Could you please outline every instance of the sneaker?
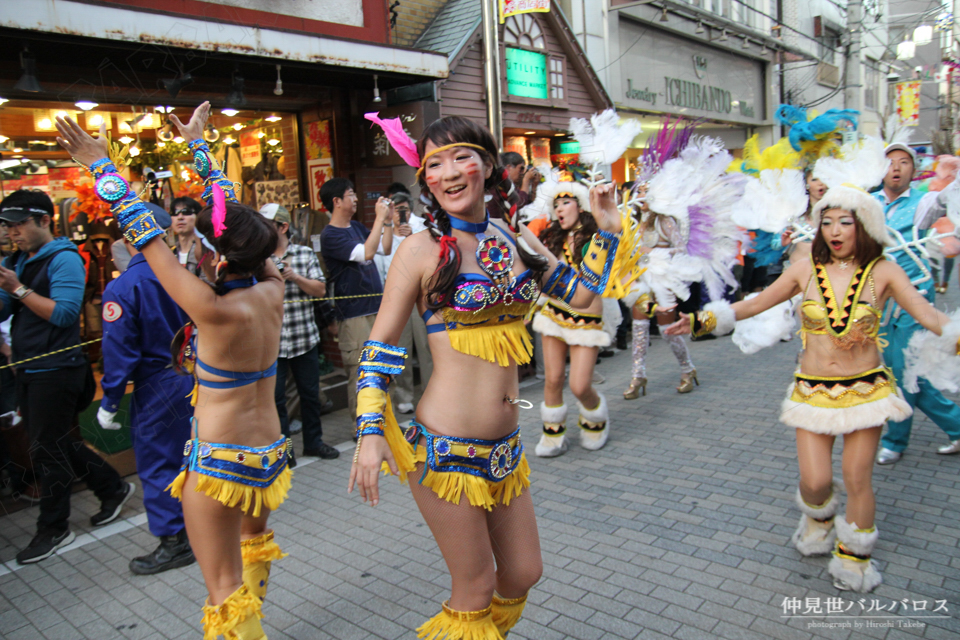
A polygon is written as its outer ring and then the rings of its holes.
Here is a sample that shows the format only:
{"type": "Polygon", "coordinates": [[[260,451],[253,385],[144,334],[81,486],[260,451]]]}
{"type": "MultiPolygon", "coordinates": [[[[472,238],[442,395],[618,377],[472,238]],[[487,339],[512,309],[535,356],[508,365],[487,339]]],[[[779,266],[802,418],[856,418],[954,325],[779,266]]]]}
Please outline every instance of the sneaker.
{"type": "Polygon", "coordinates": [[[341,453],[335,448],[322,441],[321,441],[312,449],[304,449],[303,456],[314,457],[318,457],[322,459],[337,459],[341,453]]]}
{"type": "Polygon", "coordinates": [[[601,358],[607,358],[612,357],[616,354],[612,349],[606,348],[599,351],[598,356],[601,358]]]}
{"type": "Polygon", "coordinates": [[[414,407],[412,403],[397,403],[397,411],[402,414],[408,414],[413,413],[414,407]]]}
{"type": "Polygon", "coordinates": [[[69,528],[61,532],[48,529],[39,530],[28,546],[17,554],[16,559],[18,564],[22,565],[39,562],[51,556],[59,549],[71,544],[75,539],[75,535],[69,528]]]}
{"type": "Polygon", "coordinates": [[[132,573],[139,575],[152,575],[176,568],[187,566],[196,562],[185,529],[178,534],[171,536],[160,536],[160,544],[152,553],[132,559],[128,565],[132,573]]]}
{"type": "Polygon", "coordinates": [[[877,464],[884,465],[892,464],[900,460],[902,456],[902,452],[898,452],[885,448],[881,448],[878,453],[876,460],[877,464]]]}
{"type": "Polygon", "coordinates": [[[534,377],[538,380],[545,380],[545,373],[541,372],[537,372],[534,377]]]}
{"type": "Polygon", "coordinates": [[[289,422],[289,429],[291,434],[298,433],[302,431],[302,421],[296,419],[289,422]]]}
{"type": "Polygon", "coordinates": [[[116,495],[101,502],[101,511],[90,518],[91,525],[97,527],[105,525],[115,520],[119,515],[124,505],[136,491],[136,485],[129,482],[124,482],[124,486],[116,495]]]}
{"type": "Polygon", "coordinates": [[[937,453],[943,455],[949,455],[953,454],[960,453],[960,439],[951,441],[949,444],[942,446],[938,447],[937,453]]]}

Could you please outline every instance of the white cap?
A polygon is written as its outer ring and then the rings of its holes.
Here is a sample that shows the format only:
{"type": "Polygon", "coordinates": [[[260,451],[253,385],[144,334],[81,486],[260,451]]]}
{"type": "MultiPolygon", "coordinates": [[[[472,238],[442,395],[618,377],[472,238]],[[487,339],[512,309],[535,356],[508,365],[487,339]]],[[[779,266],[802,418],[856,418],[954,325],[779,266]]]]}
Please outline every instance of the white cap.
{"type": "Polygon", "coordinates": [[[286,208],[276,203],[269,203],[264,205],[260,208],[259,213],[266,219],[282,223],[285,222],[289,224],[291,220],[289,212],[286,208]]]}
{"type": "Polygon", "coordinates": [[[893,151],[898,150],[903,151],[909,154],[914,164],[916,164],[916,152],[908,145],[903,143],[897,142],[898,143],[893,143],[885,147],[884,151],[884,155],[886,156],[893,151]]]}

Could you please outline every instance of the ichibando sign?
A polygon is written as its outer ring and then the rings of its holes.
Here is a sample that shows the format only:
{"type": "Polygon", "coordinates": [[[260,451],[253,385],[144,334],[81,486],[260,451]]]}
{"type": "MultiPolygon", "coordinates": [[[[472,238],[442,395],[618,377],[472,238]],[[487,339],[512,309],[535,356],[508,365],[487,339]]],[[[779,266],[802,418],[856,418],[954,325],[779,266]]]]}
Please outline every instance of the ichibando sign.
{"type": "Polygon", "coordinates": [[[501,24],[505,22],[506,18],[524,13],[539,12],[545,13],[550,11],[550,0],[500,0],[499,5],[499,20],[501,24]]]}

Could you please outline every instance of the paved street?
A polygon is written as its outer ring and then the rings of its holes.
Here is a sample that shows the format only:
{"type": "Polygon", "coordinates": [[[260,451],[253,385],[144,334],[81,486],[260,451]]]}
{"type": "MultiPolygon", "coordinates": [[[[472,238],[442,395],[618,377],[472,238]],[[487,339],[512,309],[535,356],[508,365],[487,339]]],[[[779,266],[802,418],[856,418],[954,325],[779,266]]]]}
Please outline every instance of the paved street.
{"type": "MultiPolygon", "coordinates": [[[[599,388],[609,399],[613,428],[610,444],[599,453],[574,447],[562,459],[529,458],[546,570],[510,640],[705,638],[957,638],[960,634],[960,480],[960,456],[938,456],[934,450],[946,437],[923,416],[915,422],[913,443],[900,464],[875,469],[880,539],[875,555],[885,583],[866,597],[835,590],[828,577],[826,557],[803,559],[788,541],[800,515],[792,502],[797,479],[793,434],[776,421],[799,345],[798,339],[753,356],[742,355],[727,338],[690,345],[702,386],[682,397],[674,391],[680,373],[666,342],[656,337],[650,350],[648,396],[627,403],[620,395],[629,378],[629,353],[621,353],[597,367],[608,381],[599,388]]],[[[345,492],[351,450],[336,461],[301,461],[291,496],[271,521],[288,558],[275,563],[264,613],[270,639],[414,638],[411,630],[435,613],[450,588],[445,566],[407,490],[391,478],[382,481],[382,505],[373,510],[345,492]]],[[[152,577],[131,576],[126,563],[154,546],[139,502],[123,512],[125,520],[91,533],[87,526],[96,499],[87,490],[75,496],[72,523],[79,540],[58,556],[29,567],[15,567],[14,554],[32,537],[35,507],[0,520],[0,635],[9,639],[199,638],[204,586],[197,566],[152,577]]],[[[540,428],[537,409],[520,412],[525,442],[531,455],[540,428]]],[[[329,441],[345,441],[349,423],[341,413],[324,417],[329,441]]],[[[541,382],[521,391],[536,406],[542,398],[541,382]]],[[[568,393],[568,426],[575,423],[574,403],[568,393]]]]}

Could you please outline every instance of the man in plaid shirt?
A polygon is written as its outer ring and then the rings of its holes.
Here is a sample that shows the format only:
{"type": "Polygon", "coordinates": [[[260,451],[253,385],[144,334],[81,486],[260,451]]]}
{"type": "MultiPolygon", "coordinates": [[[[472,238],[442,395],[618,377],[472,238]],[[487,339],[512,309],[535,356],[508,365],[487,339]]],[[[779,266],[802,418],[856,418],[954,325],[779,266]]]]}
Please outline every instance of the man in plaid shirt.
{"type": "Polygon", "coordinates": [[[286,378],[288,370],[292,374],[300,397],[303,428],[304,456],[315,456],[326,459],[338,458],[340,452],[322,440],[321,409],[319,382],[319,359],[318,348],[320,337],[314,313],[314,303],[301,300],[326,296],[326,284],[316,256],[310,248],[290,243],[289,238],[290,215],[286,208],[277,204],[266,204],[259,212],[278,227],[278,244],[274,255],[285,281],[284,312],[277,369],[275,398],[283,435],[290,436],[286,404],[286,378]]]}

